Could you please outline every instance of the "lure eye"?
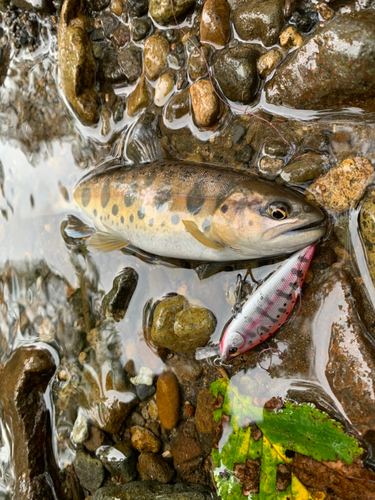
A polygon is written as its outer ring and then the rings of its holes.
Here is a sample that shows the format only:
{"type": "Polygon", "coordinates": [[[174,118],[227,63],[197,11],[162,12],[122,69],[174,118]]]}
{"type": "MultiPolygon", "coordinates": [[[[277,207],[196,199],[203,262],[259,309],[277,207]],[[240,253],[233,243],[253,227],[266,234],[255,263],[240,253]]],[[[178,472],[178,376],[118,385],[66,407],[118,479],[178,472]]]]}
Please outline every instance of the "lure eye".
{"type": "Polygon", "coordinates": [[[231,347],[228,352],[230,352],[228,353],[232,356],[236,355],[239,351],[239,349],[235,347],[231,347]]]}
{"type": "Polygon", "coordinates": [[[273,218],[277,220],[282,220],[288,217],[289,213],[288,207],[286,205],[280,203],[280,204],[270,204],[267,210],[268,214],[273,218]]]}

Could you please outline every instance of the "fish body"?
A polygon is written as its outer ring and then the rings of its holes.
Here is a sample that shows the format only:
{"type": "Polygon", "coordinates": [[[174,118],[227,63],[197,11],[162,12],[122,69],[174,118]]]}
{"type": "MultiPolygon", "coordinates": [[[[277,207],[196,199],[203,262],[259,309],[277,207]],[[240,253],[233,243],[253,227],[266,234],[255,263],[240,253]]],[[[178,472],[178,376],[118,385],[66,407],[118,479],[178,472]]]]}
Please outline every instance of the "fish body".
{"type": "Polygon", "coordinates": [[[312,243],[324,235],[325,229],[321,224],[324,218],[323,213],[299,194],[269,182],[252,178],[243,174],[202,164],[167,161],[158,161],[150,164],[132,167],[118,167],[82,180],[73,192],[75,200],[82,210],[93,221],[98,233],[90,238],[89,245],[100,251],[111,251],[129,243],[143,250],[160,256],[204,261],[233,261],[274,256],[293,252],[312,243]]]}
{"type": "Polygon", "coordinates": [[[249,298],[244,305],[241,312],[234,318],[225,331],[220,346],[221,361],[227,361],[254,347],[265,340],[277,330],[287,320],[297,301],[309,266],[315,250],[314,244],[296,253],[285,261],[249,298]]]}

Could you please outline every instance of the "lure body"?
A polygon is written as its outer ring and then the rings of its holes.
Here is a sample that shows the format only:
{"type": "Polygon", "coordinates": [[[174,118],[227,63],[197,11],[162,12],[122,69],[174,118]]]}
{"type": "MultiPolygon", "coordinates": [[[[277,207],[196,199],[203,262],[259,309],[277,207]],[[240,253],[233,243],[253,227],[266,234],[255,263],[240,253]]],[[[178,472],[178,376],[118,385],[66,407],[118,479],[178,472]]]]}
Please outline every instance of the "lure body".
{"type": "Polygon", "coordinates": [[[233,358],[254,347],[268,338],[286,321],[293,309],[299,297],[303,283],[315,249],[315,244],[299,251],[283,262],[270,278],[265,281],[249,298],[244,305],[241,312],[231,322],[225,332],[220,345],[220,351],[222,362],[233,358]]]}

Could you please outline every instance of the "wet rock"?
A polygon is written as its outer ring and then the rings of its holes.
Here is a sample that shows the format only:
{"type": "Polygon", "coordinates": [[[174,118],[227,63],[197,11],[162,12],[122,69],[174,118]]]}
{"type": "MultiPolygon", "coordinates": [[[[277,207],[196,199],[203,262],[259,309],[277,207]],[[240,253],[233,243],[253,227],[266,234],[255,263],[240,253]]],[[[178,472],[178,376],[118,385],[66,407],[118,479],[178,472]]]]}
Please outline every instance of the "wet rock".
{"type": "Polygon", "coordinates": [[[104,10],[110,4],[110,0],[87,0],[88,5],[89,5],[92,10],[98,12],[104,10]]]}
{"type": "Polygon", "coordinates": [[[190,89],[186,88],[181,92],[174,94],[167,104],[165,108],[165,117],[167,122],[173,122],[178,119],[179,119],[189,113],[190,105],[190,89]]]}
{"type": "MultiPolygon", "coordinates": [[[[174,21],[174,16],[170,4],[170,0],[150,0],[149,9],[150,14],[154,20],[158,23],[163,24],[167,24],[174,21]]],[[[177,18],[181,18],[195,3],[195,0],[173,0],[174,13],[177,18]]]]}
{"type": "Polygon", "coordinates": [[[119,21],[117,17],[112,14],[108,12],[106,12],[98,19],[100,19],[102,28],[104,33],[107,38],[110,38],[112,34],[119,25],[119,21]]]}
{"type": "Polygon", "coordinates": [[[195,459],[201,455],[201,450],[195,440],[180,433],[177,439],[176,444],[172,447],[171,451],[173,458],[174,467],[178,470],[179,466],[180,466],[195,459]]]}
{"type": "Polygon", "coordinates": [[[207,64],[209,63],[210,51],[211,53],[210,47],[206,46],[201,46],[198,51],[198,48],[194,48],[189,57],[188,69],[190,78],[194,81],[198,79],[207,75],[207,64]]]}
{"type": "Polygon", "coordinates": [[[201,16],[200,27],[201,43],[211,43],[217,48],[221,48],[225,46],[230,36],[230,23],[229,19],[230,13],[230,9],[226,0],[207,0],[204,5],[201,16]]]}
{"type": "Polygon", "coordinates": [[[289,27],[281,33],[280,38],[280,45],[283,47],[288,48],[286,49],[298,48],[302,46],[304,41],[302,37],[294,27],[289,27]]]}
{"type": "Polygon", "coordinates": [[[141,54],[137,49],[129,47],[119,51],[118,56],[118,62],[121,69],[123,73],[126,77],[130,83],[134,83],[138,79],[141,74],[142,69],[141,62],[141,54]]]}
{"type": "Polygon", "coordinates": [[[319,21],[318,12],[311,10],[303,10],[299,9],[294,12],[290,18],[290,23],[294,24],[300,31],[304,33],[308,33],[313,30],[319,21]]]}
{"type": "Polygon", "coordinates": [[[121,0],[111,0],[110,4],[110,8],[111,12],[120,17],[123,11],[123,4],[121,0]]]}
{"type": "Polygon", "coordinates": [[[278,175],[280,171],[283,166],[283,160],[279,159],[272,158],[267,156],[263,156],[260,161],[259,166],[259,171],[262,173],[262,177],[270,180],[274,180],[278,175]]]}
{"type": "Polygon", "coordinates": [[[322,1],[317,4],[317,9],[319,13],[325,21],[332,19],[334,16],[334,12],[326,3],[322,1]]]}
{"type": "Polygon", "coordinates": [[[349,158],[332,168],[329,172],[318,179],[309,187],[309,191],[306,196],[308,200],[313,200],[321,205],[328,211],[338,214],[347,210],[358,202],[362,197],[367,186],[372,182],[373,176],[373,169],[369,161],[363,157],[357,157],[353,158],[349,158]]]}
{"type": "Polygon", "coordinates": [[[169,372],[164,372],[159,377],[157,382],[156,401],[160,421],[166,430],[171,430],[177,425],[179,418],[180,400],[179,389],[177,379],[173,373],[169,372]]]}
{"type": "Polygon", "coordinates": [[[143,427],[137,426],[131,427],[131,442],[134,448],[138,451],[142,453],[147,452],[157,453],[161,446],[161,442],[152,432],[147,429],[143,427]]]}
{"type": "Polygon", "coordinates": [[[85,442],[89,437],[89,433],[88,424],[86,419],[83,415],[79,414],[73,426],[72,434],[72,438],[75,443],[79,444],[85,442]]]}
{"type": "Polygon", "coordinates": [[[172,485],[148,481],[138,481],[123,485],[100,488],[93,496],[93,500],[217,500],[218,497],[209,489],[200,485],[185,484],[183,483],[172,485]]]}
{"type": "Polygon", "coordinates": [[[216,122],[220,111],[219,102],[210,82],[207,80],[199,80],[190,87],[190,93],[195,121],[199,127],[208,127],[214,125],[216,122]]]}
{"type": "Polygon", "coordinates": [[[256,41],[260,40],[265,46],[270,46],[276,44],[284,22],[283,13],[284,0],[247,0],[239,5],[233,10],[233,23],[240,38],[246,41],[256,41]]]}
{"type": "Polygon", "coordinates": [[[159,35],[154,35],[146,39],[144,46],[144,69],[146,77],[152,81],[156,80],[167,67],[167,59],[169,52],[169,44],[167,40],[163,37],[159,35]]]}
{"type": "Polygon", "coordinates": [[[89,431],[88,439],[84,442],[84,446],[90,451],[94,452],[102,445],[105,440],[105,436],[103,432],[101,430],[94,426],[90,426],[89,431]]]}
{"type": "Polygon", "coordinates": [[[372,63],[375,52],[375,34],[373,27],[375,20],[375,12],[372,8],[361,12],[339,16],[320,29],[298,50],[278,67],[272,79],[265,87],[266,97],[269,103],[301,109],[315,109],[338,108],[345,105],[359,106],[365,109],[367,105],[366,100],[375,97],[375,68],[372,63]],[[352,50],[353,45],[357,46],[356,51],[352,50]]]}
{"type": "Polygon", "coordinates": [[[58,30],[58,38],[59,68],[63,90],[70,104],[82,122],[87,125],[93,125],[97,123],[99,119],[98,104],[98,97],[95,86],[96,64],[92,52],[92,46],[85,29],[87,20],[79,10],[80,4],[78,0],[65,0],[61,12],[58,30]]]}
{"type": "Polygon", "coordinates": [[[56,368],[53,358],[49,351],[35,347],[21,347],[15,350],[0,370],[0,400],[2,405],[4,422],[8,429],[12,440],[12,449],[16,451],[13,460],[13,470],[14,478],[12,496],[18,500],[39,500],[43,498],[55,498],[61,495],[56,465],[54,461],[50,432],[49,414],[44,401],[44,393],[50,380],[54,373],[56,368]]]}
{"type": "Polygon", "coordinates": [[[135,114],[142,109],[146,107],[151,103],[152,99],[152,91],[149,85],[146,81],[144,75],[142,75],[136,87],[130,95],[128,101],[128,106],[127,110],[129,117],[135,114]]]}
{"type": "Polygon", "coordinates": [[[110,82],[115,84],[126,83],[126,78],[119,63],[119,52],[111,48],[107,48],[104,53],[101,61],[99,66],[100,68],[101,80],[110,82]]]}
{"type": "Polygon", "coordinates": [[[133,385],[140,385],[144,384],[150,386],[152,385],[154,376],[153,372],[149,368],[142,366],[140,370],[138,375],[130,379],[133,385]]]}
{"type": "Polygon", "coordinates": [[[115,476],[119,476],[128,482],[134,481],[137,475],[136,469],[137,459],[135,452],[130,443],[123,441],[114,446],[102,446],[96,450],[96,454],[110,474],[115,476]]]}
{"type": "Polygon", "coordinates": [[[249,145],[251,144],[247,144],[241,148],[236,154],[236,160],[245,164],[250,162],[254,154],[254,149],[249,145]]]}
{"type": "Polygon", "coordinates": [[[169,74],[165,72],[159,79],[156,85],[155,90],[154,101],[156,105],[160,107],[164,105],[169,96],[173,90],[174,86],[174,81],[173,77],[169,74]]]}
{"type": "Polygon", "coordinates": [[[358,431],[362,433],[375,429],[373,417],[375,409],[374,388],[375,375],[374,350],[371,344],[367,341],[368,335],[356,312],[355,304],[350,287],[344,276],[341,272],[330,279],[323,287],[322,291],[325,296],[325,312],[329,306],[334,313],[332,322],[327,324],[326,332],[331,336],[328,362],[326,366],[326,376],[332,391],[342,406],[346,414],[358,431]]]}
{"type": "Polygon", "coordinates": [[[214,410],[216,409],[217,403],[216,399],[208,389],[204,389],[198,393],[197,405],[195,415],[195,421],[196,427],[199,432],[203,434],[211,434],[215,433],[216,429],[216,424],[214,420],[214,410]]]}
{"type": "Polygon", "coordinates": [[[259,79],[256,66],[256,61],[258,57],[258,51],[244,44],[239,44],[238,46],[222,50],[215,58],[213,63],[214,75],[224,94],[230,100],[239,102],[243,104],[250,104],[255,100],[259,79]]]}
{"type": "Polygon", "coordinates": [[[117,322],[124,318],[131,299],[135,291],[138,281],[138,275],[134,269],[130,268],[124,268],[115,278],[113,282],[112,289],[104,296],[102,304],[102,308],[107,317],[117,322]]]}
{"type": "Polygon", "coordinates": [[[155,386],[153,385],[152,385],[141,384],[136,386],[136,392],[140,400],[143,401],[147,399],[155,394],[156,390],[155,386]]]}
{"type": "Polygon", "coordinates": [[[137,16],[141,16],[147,13],[148,9],[148,0],[127,0],[127,3],[129,7],[129,11],[131,15],[137,16]]]}
{"type": "Polygon", "coordinates": [[[175,472],[169,466],[167,462],[159,455],[152,453],[141,453],[138,459],[137,469],[141,477],[142,481],[157,481],[161,483],[168,483],[172,478],[175,472]]]}
{"type": "Polygon", "coordinates": [[[277,49],[271,49],[270,51],[260,57],[257,62],[257,68],[259,75],[263,78],[267,78],[276,67],[281,61],[283,57],[282,52],[277,49]]]}
{"type": "Polygon", "coordinates": [[[370,273],[373,281],[375,284],[375,198],[372,196],[366,199],[361,207],[359,221],[360,231],[362,238],[369,268],[370,273]]]}
{"type": "Polygon", "coordinates": [[[132,39],[135,41],[139,41],[145,38],[149,33],[151,29],[152,23],[150,19],[148,18],[142,18],[138,19],[136,18],[132,20],[131,31],[132,39]]]}
{"type": "Polygon", "coordinates": [[[82,486],[86,489],[92,492],[100,487],[104,479],[105,474],[103,466],[99,459],[91,457],[92,456],[83,450],[78,450],[74,462],[74,468],[77,475],[82,486]]]}
{"type": "Polygon", "coordinates": [[[202,368],[201,364],[194,360],[184,358],[176,357],[167,360],[168,365],[176,376],[178,380],[181,384],[189,384],[197,380],[201,376],[202,372],[202,368]]]}
{"type": "Polygon", "coordinates": [[[151,339],[155,345],[173,350],[182,353],[195,351],[196,348],[206,344],[216,327],[216,321],[212,313],[207,309],[199,307],[191,307],[185,297],[179,295],[171,297],[167,297],[157,304],[154,311],[153,322],[151,332],[151,339]]]}
{"type": "Polygon", "coordinates": [[[119,49],[125,45],[130,39],[130,31],[128,27],[123,24],[120,24],[113,32],[111,38],[110,38],[112,42],[116,49],[119,49]]]}
{"type": "Polygon", "coordinates": [[[280,174],[280,178],[286,182],[292,184],[301,184],[315,179],[324,174],[326,161],[319,155],[314,153],[307,153],[302,156],[285,167],[280,174]]]}

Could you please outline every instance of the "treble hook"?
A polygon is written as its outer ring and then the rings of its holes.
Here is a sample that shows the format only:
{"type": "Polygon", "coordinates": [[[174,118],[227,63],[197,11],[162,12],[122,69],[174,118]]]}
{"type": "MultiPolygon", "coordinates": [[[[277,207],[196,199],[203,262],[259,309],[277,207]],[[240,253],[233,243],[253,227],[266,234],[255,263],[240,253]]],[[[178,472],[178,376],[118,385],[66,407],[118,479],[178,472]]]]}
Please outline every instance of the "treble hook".
{"type": "Polygon", "coordinates": [[[241,311],[242,309],[241,300],[242,302],[242,296],[243,286],[245,282],[245,279],[242,279],[241,273],[237,275],[236,286],[236,300],[231,310],[232,313],[235,318],[241,311]]]}

